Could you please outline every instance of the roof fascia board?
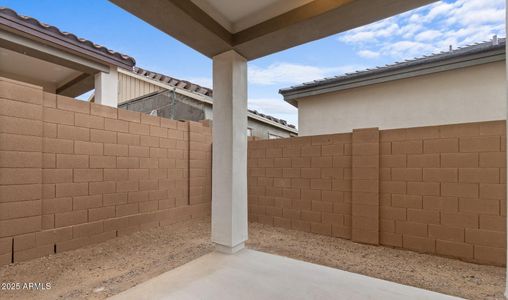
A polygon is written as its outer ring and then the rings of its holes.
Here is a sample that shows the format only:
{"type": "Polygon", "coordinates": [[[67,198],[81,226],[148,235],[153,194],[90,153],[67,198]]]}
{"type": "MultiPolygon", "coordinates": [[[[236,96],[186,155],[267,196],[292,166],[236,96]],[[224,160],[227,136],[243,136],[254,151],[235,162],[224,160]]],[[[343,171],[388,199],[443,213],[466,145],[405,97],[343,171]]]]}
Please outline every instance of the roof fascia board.
{"type": "Polygon", "coordinates": [[[392,81],[414,77],[447,71],[469,67],[489,63],[501,61],[505,60],[505,50],[500,49],[494,52],[479,54],[471,55],[443,61],[409,67],[397,70],[389,71],[377,74],[367,75],[366,77],[336,82],[325,83],[321,85],[301,89],[294,91],[283,92],[284,100],[297,107],[297,99],[300,100],[305,97],[312,96],[370,85],[392,81]]]}
{"type": "Polygon", "coordinates": [[[0,29],[0,46],[4,47],[11,50],[28,55],[57,64],[64,66],[90,74],[94,74],[98,72],[102,72],[109,73],[109,66],[98,63],[94,61],[88,60],[65,51],[37,42],[33,40],[11,32],[5,31],[0,29]]]}

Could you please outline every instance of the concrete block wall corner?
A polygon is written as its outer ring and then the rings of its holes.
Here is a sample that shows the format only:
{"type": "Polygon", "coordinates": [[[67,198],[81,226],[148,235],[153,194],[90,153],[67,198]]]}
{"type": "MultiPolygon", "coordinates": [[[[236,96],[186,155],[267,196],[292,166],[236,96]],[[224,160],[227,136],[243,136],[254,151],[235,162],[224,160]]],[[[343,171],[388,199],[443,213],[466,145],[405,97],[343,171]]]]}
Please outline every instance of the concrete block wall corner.
{"type": "Polygon", "coordinates": [[[21,261],[85,246],[143,229],[177,222],[210,214],[211,190],[211,128],[205,124],[194,122],[179,122],[77,100],[45,92],[39,87],[0,77],[0,265],[21,261]]]}

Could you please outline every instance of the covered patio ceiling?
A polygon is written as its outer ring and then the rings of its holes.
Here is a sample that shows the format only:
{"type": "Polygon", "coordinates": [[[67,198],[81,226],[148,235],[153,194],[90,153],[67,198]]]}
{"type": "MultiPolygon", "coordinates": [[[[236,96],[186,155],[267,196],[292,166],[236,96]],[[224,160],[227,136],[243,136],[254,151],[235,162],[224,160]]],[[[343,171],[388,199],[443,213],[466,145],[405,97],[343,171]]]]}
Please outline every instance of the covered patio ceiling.
{"type": "Polygon", "coordinates": [[[109,0],[117,5],[210,58],[229,50],[234,50],[249,61],[302,44],[377,21],[436,1],[437,0],[264,0],[248,1],[226,0],[153,0],[149,2],[126,0],[109,0]]]}

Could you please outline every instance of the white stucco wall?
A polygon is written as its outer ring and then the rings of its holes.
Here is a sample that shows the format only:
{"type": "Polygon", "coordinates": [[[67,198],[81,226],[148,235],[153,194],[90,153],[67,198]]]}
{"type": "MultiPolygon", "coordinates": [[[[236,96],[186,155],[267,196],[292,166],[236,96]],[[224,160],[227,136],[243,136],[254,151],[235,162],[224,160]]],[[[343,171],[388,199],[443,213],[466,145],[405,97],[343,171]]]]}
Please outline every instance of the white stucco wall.
{"type": "Polygon", "coordinates": [[[384,129],[412,127],[506,119],[506,69],[505,61],[491,63],[378,84],[298,99],[299,119],[299,136],[322,134],[349,132],[356,128],[378,127],[384,129]]]}
{"type": "Polygon", "coordinates": [[[118,74],[117,67],[110,67],[109,73],[101,72],[95,74],[95,93],[94,91],[95,103],[96,103],[112,107],[118,107],[118,74]]]}

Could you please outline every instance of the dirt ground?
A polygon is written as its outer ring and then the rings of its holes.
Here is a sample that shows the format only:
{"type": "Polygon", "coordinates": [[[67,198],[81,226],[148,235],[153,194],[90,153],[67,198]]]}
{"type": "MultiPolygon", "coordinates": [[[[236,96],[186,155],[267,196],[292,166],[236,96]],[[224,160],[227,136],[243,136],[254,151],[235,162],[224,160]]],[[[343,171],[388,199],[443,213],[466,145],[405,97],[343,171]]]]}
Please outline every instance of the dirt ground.
{"type": "Polygon", "coordinates": [[[258,224],[251,224],[249,226],[249,240],[247,244],[249,248],[261,251],[280,255],[374,277],[438,292],[470,299],[504,299],[503,295],[505,284],[505,268],[478,265],[457,260],[417,253],[411,251],[359,244],[347,240],[279,228],[258,224]]]}
{"type": "MultiPolygon", "coordinates": [[[[49,282],[53,286],[49,291],[8,291],[0,290],[0,299],[104,299],[212,251],[213,246],[209,239],[210,235],[210,219],[193,220],[169,227],[161,227],[136,233],[84,248],[26,262],[18,263],[0,268],[1,282],[49,282]]],[[[505,268],[476,265],[455,260],[401,250],[357,244],[351,241],[250,223],[248,248],[290,257],[404,284],[471,299],[502,299],[505,279],[505,268]]]]}
{"type": "Polygon", "coordinates": [[[59,253],[51,256],[6,266],[0,268],[0,282],[49,282],[52,286],[50,290],[42,291],[8,291],[0,290],[0,299],[103,299],[118,293],[165,272],[186,263],[212,251],[214,246],[210,241],[210,219],[193,220],[166,227],[159,227],[110,240],[103,243],[90,246],[72,251],[59,253]]]}

